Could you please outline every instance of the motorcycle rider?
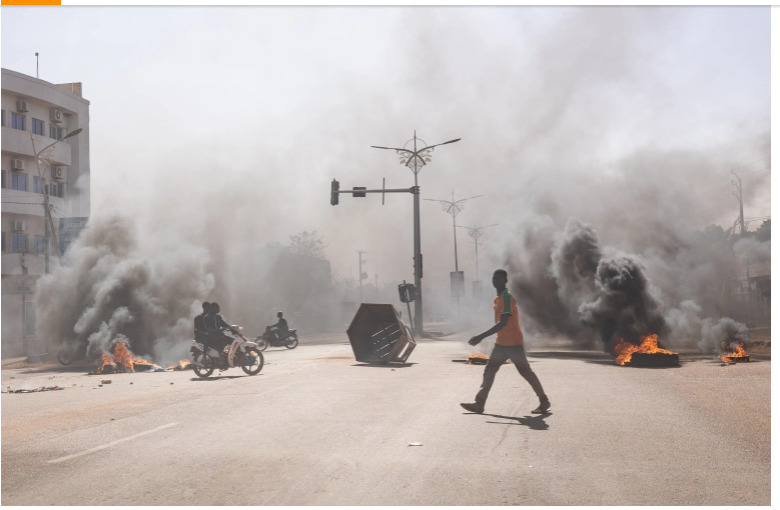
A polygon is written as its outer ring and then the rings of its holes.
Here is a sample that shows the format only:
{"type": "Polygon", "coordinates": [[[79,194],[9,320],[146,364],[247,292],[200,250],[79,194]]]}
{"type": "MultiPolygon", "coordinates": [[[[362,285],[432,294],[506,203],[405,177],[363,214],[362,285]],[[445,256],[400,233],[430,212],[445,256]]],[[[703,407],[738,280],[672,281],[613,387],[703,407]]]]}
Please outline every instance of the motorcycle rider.
{"type": "Polygon", "coordinates": [[[206,342],[208,336],[205,327],[204,322],[204,318],[207,314],[212,304],[208,302],[202,302],[202,313],[194,318],[194,337],[196,341],[202,343],[206,342]]]}
{"type": "Polygon", "coordinates": [[[220,314],[220,308],[218,302],[214,302],[210,304],[209,312],[205,315],[203,320],[210,344],[219,352],[223,367],[221,370],[225,370],[228,366],[227,361],[227,357],[224,352],[224,348],[232,343],[233,339],[223,333],[224,329],[235,333],[236,331],[228,324],[224,320],[220,314]]]}
{"type": "Polygon", "coordinates": [[[278,319],[277,323],[267,327],[267,330],[274,335],[274,342],[278,342],[286,336],[289,330],[287,320],[283,316],[283,312],[279,311],[277,314],[278,319]]]}

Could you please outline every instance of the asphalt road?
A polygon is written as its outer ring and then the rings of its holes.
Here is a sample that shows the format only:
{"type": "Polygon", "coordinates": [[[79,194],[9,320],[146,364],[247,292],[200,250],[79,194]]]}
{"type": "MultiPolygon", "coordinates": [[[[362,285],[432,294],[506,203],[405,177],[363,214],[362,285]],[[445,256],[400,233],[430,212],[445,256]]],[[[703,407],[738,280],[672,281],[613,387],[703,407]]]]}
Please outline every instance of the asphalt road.
{"type": "Polygon", "coordinates": [[[306,342],[294,350],[269,348],[262,373],[251,378],[236,368],[209,379],[197,379],[191,371],[97,375],[85,375],[91,367],[44,365],[22,368],[5,365],[2,372],[2,505],[698,505],[771,505],[771,374],[769,357],[727,367],[706,357],[681,354],[681,367],[662,369],[619,367],[603,353],[532,350],[529,357],[553,404],[552,415],[530,415],[537,402],[529,387],[510,364],[501,368],[484,415],[465,413],[457,403],[472,400],[481,380],[482,367],[451,361],[465,358],[471,350],[463,338],[422,339],[406,363],[377,367],[356,362],[344,334],[306,342]],[[57,386],[65,389],[24,393],[6,391],[57,386]]]}

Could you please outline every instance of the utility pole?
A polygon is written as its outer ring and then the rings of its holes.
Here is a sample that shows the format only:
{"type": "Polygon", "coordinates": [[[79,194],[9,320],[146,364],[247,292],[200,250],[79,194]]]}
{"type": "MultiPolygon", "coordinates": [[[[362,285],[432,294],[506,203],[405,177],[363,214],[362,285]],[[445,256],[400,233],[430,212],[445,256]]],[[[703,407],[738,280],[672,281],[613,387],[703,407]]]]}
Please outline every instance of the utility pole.
{"type": "Polygon", "coordinates": [[[732,181],[732,185],[734,188],[731,193],[738,199],[739,203],[739,217],[737,221],[740,228],[739,237],[745,236],[746,232],[744,218],[743,202],[742,193],[742,184],[741,179],[732,169],[731,173],[736,177],[737,181],[732,181]]]}
{"type": "Polygon", "coordinates": [[[367,273],[363,272],[363,261],[362,257],[366,252],[358,250],[359,260],[359,299],[361,303],[363,302],[362,285],[362,281],[368,277],[367,273]]]}
{"type": "Polygon", "coordinates": [[[40,159],[46,160],[47,156],[39,156],[58,143],[66,139],[79,134],[83,128],[78,128],[62,138],[48,145],[39,151],[35,151],[35,142],[31,131],[30,137],[39,179],[43,190],[44,202],[43,202],[45,221],[45,239],[44,243],[45,249],[45,273],[49,274],[49,256],[51,241],[50,236],[54,238],[54,243],[57,248],[57,257],[61,257],[56,231],[54,227],[49,199],[48,186],[43,184],[43,174],[40,167],[40,159]]]}
{"type": "MultiPolygon", "coordinates": [[[[741,178],[732,169],[731,173],[736,177],[737,181],[732,181],[733,188],[732,193],[739,200],[739,216],[734,226],[739,225],[739,232],[738,237],[742,237],[747,234],[745,226],[741,178]]],[[[745,258],[746,280],[745,285],[747,300],[745,308],[746,314],[746,325],[750,325],[750,310],[752,302],[752,295],[750,283],[749,260],[749,254],[745,253],[745,258]]]]}
{"type": "Polygon", "coordinates": [[[20,252],[20,263],[22,274],[22,314],[22,337],[23,353],[26,357],[28,355],[27,332],[27,307],[26,303],[27,289],[27,279],[28,269],[25,263],[25,252],[20,252]]]}
{"type": "MultiPolygon", "coordinates": [[[[425,145],[422,149],[417,148],[418,137],[415,129],[413,139],[407,141],[404,147],[398,148],[379,146],[370,146],[374,148],[395,150],[400,159],[400,163],[410,168],[414,175],[413,195],[414,195],[413,217],[414,271],[416,292],[414,326],[415,333],[423,334],[423,303],[421,283],[423,272],[421,246],[419,197],[418,172],[431,160],[431,153],[436,146],[458,142],[460,138],[433,145],[425,145]],[[412,150],[405,148],[412,141],[412,150]]],[[[418,139],[424,144],[424,140],[418,139]]]]}

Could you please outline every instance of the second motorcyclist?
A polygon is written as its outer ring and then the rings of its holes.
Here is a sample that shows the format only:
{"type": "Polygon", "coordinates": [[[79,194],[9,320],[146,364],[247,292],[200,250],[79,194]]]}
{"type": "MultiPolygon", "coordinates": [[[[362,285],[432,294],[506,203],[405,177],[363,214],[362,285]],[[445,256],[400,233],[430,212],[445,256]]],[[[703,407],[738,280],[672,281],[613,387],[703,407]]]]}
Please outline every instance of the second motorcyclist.
{"type": "Polygon", "coordinates": [[[279,311],[277,314],[278,319],[277,323],[266,327],[266,331],[267,331],[273,335],[272,340],[273,343],[277,343],[286,336],[289,331],[287,320],[283,316],[283,312],[279,311]]]}

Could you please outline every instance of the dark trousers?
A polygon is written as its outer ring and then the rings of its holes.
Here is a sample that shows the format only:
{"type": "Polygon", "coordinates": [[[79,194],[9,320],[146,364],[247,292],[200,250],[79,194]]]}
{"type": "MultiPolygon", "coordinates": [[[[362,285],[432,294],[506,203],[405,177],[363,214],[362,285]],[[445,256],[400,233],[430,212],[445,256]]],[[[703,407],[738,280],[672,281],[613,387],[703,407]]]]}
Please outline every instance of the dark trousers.
{"type": "Polygon", "coordinates": [[[222,332],[209,331],[206,336],[205,343],[206,347],[211,347],[221,353],[226,345],[232,344],[233,339],[230,337],[221,333],[222,332]]]}
{"type": "Polygon", "coordinates": [[[540,382],[538,378],[529,365],[523,346],[507,346],[495,345],[488,361],[484,369],[482,385],[475,399],[478,404],[484,406],[494,381],[496,374],[501,366],[508,360],[512,361],[520,374],[531,386],[540,400],[546,400],[547,398],[540,382]]]}

